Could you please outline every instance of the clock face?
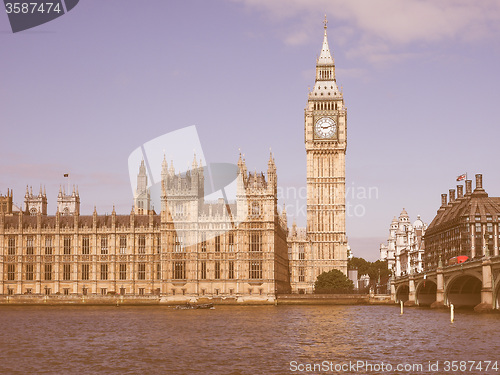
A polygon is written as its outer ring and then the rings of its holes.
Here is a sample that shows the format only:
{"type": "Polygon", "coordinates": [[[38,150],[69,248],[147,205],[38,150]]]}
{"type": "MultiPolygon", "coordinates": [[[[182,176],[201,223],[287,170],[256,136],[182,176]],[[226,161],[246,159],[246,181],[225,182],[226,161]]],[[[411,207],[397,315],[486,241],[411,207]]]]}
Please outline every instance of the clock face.
{"type": "Polygon", "coordinates": [[[335,134],[337,129],[335,121],[332,119],[327,117],[323,117],[318,120],[315,125],[315,131],[316,135],[320,138],[332,138],[335,134]]]}

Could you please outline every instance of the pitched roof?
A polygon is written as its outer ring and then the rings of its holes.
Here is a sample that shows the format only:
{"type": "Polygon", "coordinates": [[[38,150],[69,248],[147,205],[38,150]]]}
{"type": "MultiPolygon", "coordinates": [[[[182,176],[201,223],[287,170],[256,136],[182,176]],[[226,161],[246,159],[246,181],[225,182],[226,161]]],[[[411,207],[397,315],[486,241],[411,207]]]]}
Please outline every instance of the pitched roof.
{"type": "Polygon", "coordinates": [[[487,216],[491,216],[493,221],[497,221],[500,215],[500,197],[489,197],[483,194],[479,195],[472,194],[472,195],[460,198],[444,207],[440,208],[437,214],[428,227],[426,234],[427,236],[436,232],[456,225],[465,217],[473,217],[480,216],[480,222],[487,222],[487,216]]]}

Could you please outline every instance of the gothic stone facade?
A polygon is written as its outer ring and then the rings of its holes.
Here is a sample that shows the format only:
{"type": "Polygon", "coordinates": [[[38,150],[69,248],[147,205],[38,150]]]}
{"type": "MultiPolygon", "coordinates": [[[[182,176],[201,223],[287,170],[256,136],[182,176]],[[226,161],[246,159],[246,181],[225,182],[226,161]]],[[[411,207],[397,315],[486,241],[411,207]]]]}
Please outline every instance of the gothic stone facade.
{"type": "Polygon", "coordinates": [[[325,19],[323,46],[316,64],[316,78],[314,87],[309,94],[305,114],[305,143],[307,162],[307,226],[304,239],[303,231],[294,230],[288,238],[292,279],[292,292],[312,293],[316,278],[321,273],[335,268],[347,275],[347,242],[345,222],[345,159],[347,143],[347,113],[342,92],[337,86],[335,74],[335,64],[328,45],[326,23],[325,19]]]}
{"type": "Polygon", "coordinates": [[[276,293],[289,293],[291,283],[293,292],[311,293],[318,274],[336,268],[347,274],[347,241],[345,223],[345,159],[347,143],[347,113],[342,92],[337,86],[334,61],[328,45],[326,20],[321,54],[317,60],[315,85],[309,94],[306,108],[304,129],[307,164],[307,228],[293,228],[287,240],[286,213],[279,214],[277,208],[277,181],[275,163],[271,156],[267,175],[247,172],[244,161],[238,161],[238,195],[235,203],[222,202],[212,203],[202,201],[203,169],[194,162],[192,170],[183,176],[174,173],[164,160],[162,172],[162,212],[158,216],[150,207],[151,200],[145,168],[141,165],[138,177],[134,212],[129,215],[94,216],[79,216],[79,191],[67,195],[61,191],[58,198],[59,213],[49,218],[44,212],[45,195],[34,196],[29,194],[26,212],[34,215],[3,215],[0,224],[0,288],[3,293],[157,293],[168,299],[195,299],[199,297],[273,300],[276,293]]]}
{"type": "Polygon", "coordinates": [[[58,211],[55,216],[48,216],[38,212],[32,215],[22,212],[15,214],[0,213],[0,293],[5,294],[67,294],[77,295],[100,294],[157,294],[165,301],[195,301],[203,298],[212,299],[217,298],[238,301],[274,301],[276,293],[290,292],[286,239],[286,216],[277,214],[277,178],[274,160],[270,158],[267,178],[261,173],[247,173],[245,162],[240,157],[238,172],[238,201],[229,205],[224,202],[206,203],[203,198],[203,168],[194,168],[183,175],[175,174],[173,167],[164,176],[162,183],[162,209],[159,215],[150,210],[147,215],[117,215],[114,209],[111,215],[98,215],[96,211],[90,216],[79,215],[78,211],[65,215],[58,211]],[[235,217],[245,218],[236,226],[235,217]]]}

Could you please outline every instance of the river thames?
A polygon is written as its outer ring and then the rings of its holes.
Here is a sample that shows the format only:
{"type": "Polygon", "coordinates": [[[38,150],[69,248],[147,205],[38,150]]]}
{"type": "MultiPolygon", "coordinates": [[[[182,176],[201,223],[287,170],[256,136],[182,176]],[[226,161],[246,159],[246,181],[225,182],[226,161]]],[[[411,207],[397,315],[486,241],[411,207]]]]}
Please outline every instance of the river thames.
{"type": "Polygon", "coordinates": [[[456,311],[455,323],[450,323],[449,311],[409,308],[401,315],[398,306],[217,306],[212,310],[177,310],[168,307],[14,306],[0,306],[0,373],[5,374],[237,374],[349,373],[353,374],[406,373],[433,374],[437,373],[500,374],[500,340],[500,314],[482,315],[467,311],[456,311]],[[453,370],[452,361],[458,366],[467,362],[465,371],[453,370]],[[492,361],[486,371],[487,361],[492,361]]]}

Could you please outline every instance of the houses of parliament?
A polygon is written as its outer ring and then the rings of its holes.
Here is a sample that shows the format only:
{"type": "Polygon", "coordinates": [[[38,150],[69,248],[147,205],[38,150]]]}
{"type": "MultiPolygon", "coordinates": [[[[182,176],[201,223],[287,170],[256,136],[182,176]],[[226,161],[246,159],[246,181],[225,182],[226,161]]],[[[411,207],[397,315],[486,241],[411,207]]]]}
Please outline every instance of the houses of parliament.
{"type": "Polygon", "coordinates": [[[237,302],[258,301],[273,302],[278,294],[295,293],[312,293],[317,275],[335,268],[347,274],[347,244],[345,226],[345,159],[347,139],[347,114],[342,93],[336,84],[335,65],[327,39],[327,26],[325,21],[322,48],[316,64],[315,84],[309,93],[305,113],[304,135],[307,163],[307,228],[297,228],[295,224],[289,229],[285,210],[279,211],[277,194],[278,178],[274,157],[270,155],[266,173],[249,172],[241,154],[237,163],[236,182],[236,201],[204,201],[205,168],[194,160],[190,169],[184,173],[176,173],[174,166],[163,159],[160,196],[161,206],[159,214],[152,209],[148,179],[144,162],[140,165],[134,197],[134,209],[128,214],[116,214],[114,207],[111,215],[99,215],[95,207],[92,215],[80,215],[80,197],[78,189],[67,191],[61,188],[57,197],[57,210],[54,216],[47,213],[47,196],[42,187],[37,194],[27,187],[22,208],[15,208],[11,189],[0,197],[0,295],[127,295],[131,296],[156,295],[162,300],[193,302],[205,299],[225,299],[237,302]]]}

